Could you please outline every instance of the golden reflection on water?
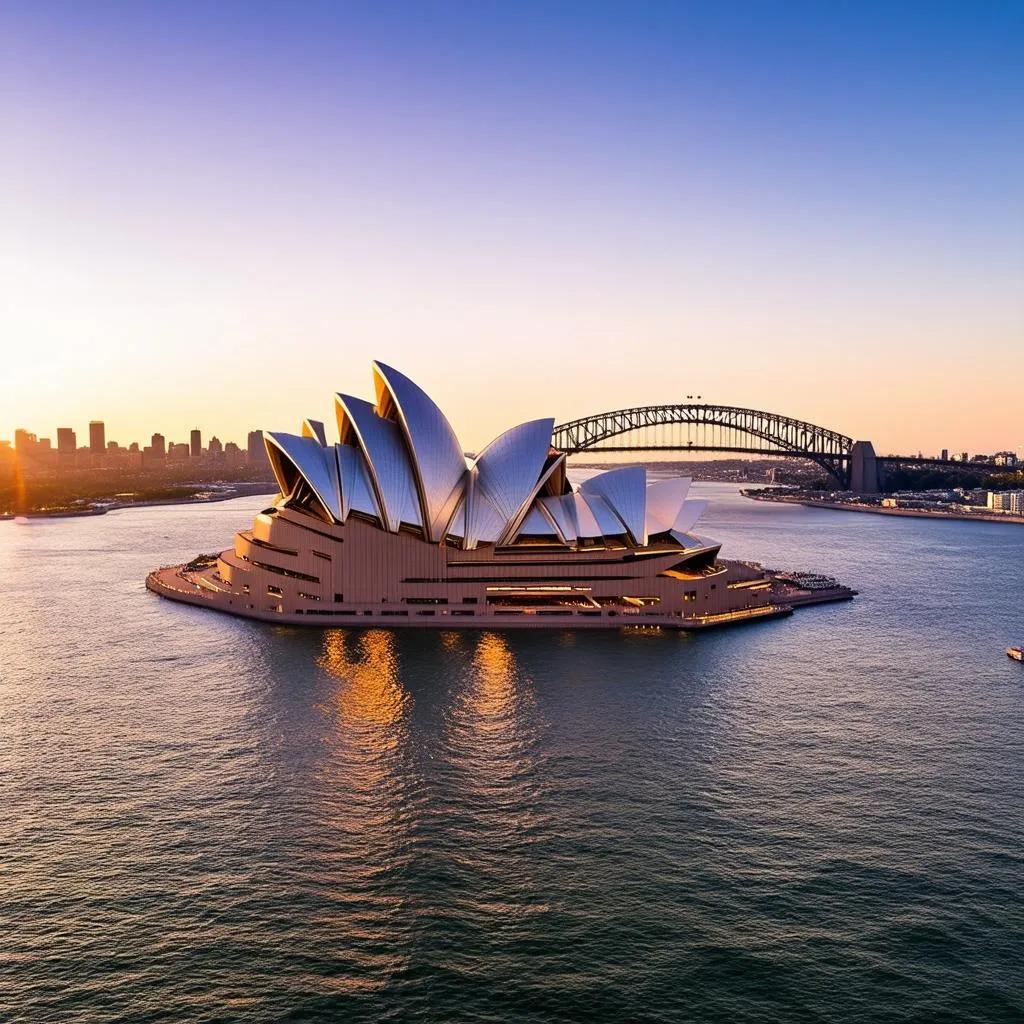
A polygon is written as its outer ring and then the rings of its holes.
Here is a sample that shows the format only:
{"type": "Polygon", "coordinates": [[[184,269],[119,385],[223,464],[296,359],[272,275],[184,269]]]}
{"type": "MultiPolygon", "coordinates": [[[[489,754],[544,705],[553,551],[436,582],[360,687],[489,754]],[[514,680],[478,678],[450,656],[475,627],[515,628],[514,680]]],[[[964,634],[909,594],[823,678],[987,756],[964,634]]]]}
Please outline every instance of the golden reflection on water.
{"type": "Polygon", "coordinates": [[[477,714],[490,718],[502,715],[514,715],[518,696],[517,683],[516,661],[508,646],[506,639],[496,634],[484,633],[479,638],[474,655],[473,665],[475,670],[473,682],[466,695],[467,705],[477,714]]]}
{"type": "Polygon", "coordinates": [[[394,923],[404,901],[395,893],[392,878],[409,854],[419,776],[412,758],[409,723],[412,698],[401,682],[394,634],[383,629],[351,634],[341,630],[325,631],[319,666],[339,683],[322,709],[334,725],[323,737],[330,754],[323,768],[318,811],[326,834],[335,837],[336,849],[328,854],[317,852],[325,895],[338,903],[337,912],[325,912],[315,922],[325,935],[345,945],[352,970],[332,979],[331,990],[351,992],[374,987],[407,964],[394,923]]]}
{"type": "Polygon", "coordinates": [[[462,634],[458,631],[445,631],[440,634],[441,640],[444,647],[449,650],[455,650],[461,647],[462,641],[462,634]]]}
{"type": "Polygon", "coordinates": [[[481,633],[477,639],[472,662],[464,676],[448,717],[449,725],[447,742],[456,764],[465,772],[467,786],[478,798],[497,800],[504,804],[522,802],[524,814],[528,814],[532,795],[525,790],[525,779],[534,778],[541,727],[532,684],[523,674],[506,637],[495,633],[481,633]]]}
{"type": "Polygon", "coordinates": [[[320,667],[343,683],[335,695],[335,706],[340,717],[347,720],[381,726],[398,726],[412,698],[399,682],[394,634],[383,630],[366,631],[358,636],[358,655],[351,657],[346,647],[347,636],[342,630],[330,630],[324,636],[324,651],[319,661],[320,667]]]}
{"type": "Polygon", "coordinates": [[[462,812],[461,866],[475,877],[473,901],[478,911],[508,927],[510,920],[525,919],[546,909],[534,899],[534,874],[536,866],[529,853],[530,838],[546,817],[543,756],[540,744],[544,729],[531,680],[523,671],[506,637],[495,633],[481,633],[476,640],[472,661],[465,669],[447,717],[446,754],[458,772],[462,812]],[[509,897],[507,878],[516,876],[515,897],[509,897]]]}

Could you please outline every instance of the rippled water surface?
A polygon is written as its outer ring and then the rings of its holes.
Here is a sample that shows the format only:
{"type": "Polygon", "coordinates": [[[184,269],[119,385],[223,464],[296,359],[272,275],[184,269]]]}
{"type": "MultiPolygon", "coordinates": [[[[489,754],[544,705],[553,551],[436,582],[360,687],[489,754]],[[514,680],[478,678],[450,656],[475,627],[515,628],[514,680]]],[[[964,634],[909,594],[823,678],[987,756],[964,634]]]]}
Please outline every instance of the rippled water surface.
{"type": "Polygon", "coordinates": [[[146,570],[225,545],[263,503],[259,498],[0,528],[0,1021],[938,1021],[1024,1020],[1024,670],[1002,651],[1024,635],[1024,528],[996,524],[933,522],[754,504],[724,486],[704,486],[712,501],[701,531],[725,541],[725,554],[836,574],[862,592],[854,603],[806,610],[793,618],[694,637],[654,633],[395,632],[273,628],[163,601],[143,589],[146,570]]]}

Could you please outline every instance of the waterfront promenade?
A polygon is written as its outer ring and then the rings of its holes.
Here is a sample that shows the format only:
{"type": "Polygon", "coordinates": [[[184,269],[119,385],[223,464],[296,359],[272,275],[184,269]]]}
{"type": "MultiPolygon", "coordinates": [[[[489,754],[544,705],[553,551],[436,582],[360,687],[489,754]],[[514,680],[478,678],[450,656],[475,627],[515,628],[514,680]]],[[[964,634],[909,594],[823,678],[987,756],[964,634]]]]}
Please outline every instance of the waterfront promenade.
{"type": "Polygon", "coordinates": [[[792,495],[782,495],[776,496],[747,494],[746,497],[756,501],[801,505],[806,507],[911,518],[942,519],[981,522],[1006,523],[1024,525],[1024,516],[984,511],[970,512],[891,507],[853,502],[839,502],[808,498],[792,495]]]}

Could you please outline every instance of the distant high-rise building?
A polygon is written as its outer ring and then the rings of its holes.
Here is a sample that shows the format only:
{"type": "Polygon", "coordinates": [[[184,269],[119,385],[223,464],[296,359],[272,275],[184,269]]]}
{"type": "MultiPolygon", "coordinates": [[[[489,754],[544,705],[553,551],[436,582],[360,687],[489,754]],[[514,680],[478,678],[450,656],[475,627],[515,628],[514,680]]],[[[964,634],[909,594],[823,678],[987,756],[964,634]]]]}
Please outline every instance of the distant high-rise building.
{"type": "Polygon", "coordinates": [[[247,456],[249,463],[259,466],[263,466],[269,468],[269,460],[263,440],[263,433],[259,430],[248,432],[247,447],[247,456]]]}
{"type": "Polygon", "coordinates": [[[239,465],[246,460],[246,455],[234,441],[225,443],[224,450],[224,458],[227,463],[231,465],[239,465]]]}
{"type": "Polygon", "coordinates": [[[948,449],[944,448],[940,452],[940,457],[942,461],[949,461],[949,454],[948,449]]]}
{"type": "Polygon", "coordinates": [[[106,449],[105,434],[105,425],[103,421],[90,421],[89,426],[89,448],[93,455],[102,455],[106,449]]]}
{"type": "Polygon", "coordinates": [[[77,450],[76,432],[71,427],[57,427],[57,450],[59,455],[63,458],[73,458],[77,450]]]}
{"type": "Polygon", "coordinates": [[[129,451],[133,453],[137,453],[141,450],[138,442],[132,442],[129,447],[129,451]]]}
{"type": "Polygon", "coordinates": [[[53,449],[49,438],[38,438],[34,433],[18,427],[15,431],[14,440],[14,449],[19,459],[26,460],[28,464],[43,465],[49,465],[55,461],[56,453],[53,449]]]}
{"type": "Polygon", "coordinates": [[[200,458],[202,454],[201,430],[197,429],[193,429],[190,433],[190,456],[193,458],[200,458]]]}
{"type": "Polygon", "coordinates": [[[35,434],[21,428],[16,428],[14,436],[14,447],[18,455],[30,455],[34,454],[37,443],[37,438],[35,434]]]}
{"type": "Polygon", "coordinates": [[[166,454],[166,441],[164,435],[158,433],[154,433],[151,438],[151,445],[154,458],[164,458],[166,454]]]}
{"type": "Polygon", "coordinates": [[[223,446],[219,439],[214,435],[210,440],[208,446],[208,453],[212,458],[216,458],[222,455],[223,451],[223,446]]]}
{"type": "Polygon", "coordinates": [[[169,461],[182,461],[187,460],[190,456],[190,446],[184,443],[172,443],[168,448],[167,456],[169,461]]]}

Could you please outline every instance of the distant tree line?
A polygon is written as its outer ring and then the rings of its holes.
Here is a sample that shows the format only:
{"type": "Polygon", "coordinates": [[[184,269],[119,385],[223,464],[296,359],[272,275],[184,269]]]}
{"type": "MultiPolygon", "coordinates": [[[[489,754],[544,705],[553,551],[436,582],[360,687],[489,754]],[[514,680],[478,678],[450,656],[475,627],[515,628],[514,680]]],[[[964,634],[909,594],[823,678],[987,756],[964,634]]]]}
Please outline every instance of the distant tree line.
{"type": "Polygon", "coordinates": [[[1024,487],[1024,472],[1010,471],[999,473],[933,468],[917,468],[902,467],[894,469],[887,469],[885,475],[885,489],[890,491],[912,490],[951,489],[957,488],[997,490],[1009,490],[1024,487]]]}

